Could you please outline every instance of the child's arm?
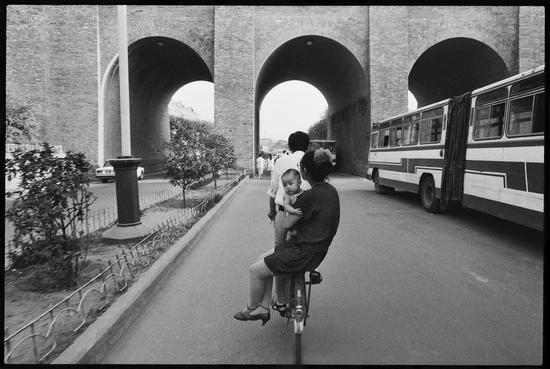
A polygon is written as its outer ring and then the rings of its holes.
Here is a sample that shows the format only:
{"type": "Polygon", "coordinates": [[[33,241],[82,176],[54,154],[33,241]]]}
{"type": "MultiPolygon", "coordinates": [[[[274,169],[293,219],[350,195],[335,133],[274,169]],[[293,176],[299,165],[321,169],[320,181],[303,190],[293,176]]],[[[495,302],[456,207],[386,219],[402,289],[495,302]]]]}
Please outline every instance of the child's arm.
{"type": "Polygon", "coordinates": [[[285,211],[286,212],[290,214],[301,216],[302,215],[302,211],[299,209],[295,209],[291,204],[291,200],[289,196],[285,193],[283,199],[283,207],[285,211]]]}

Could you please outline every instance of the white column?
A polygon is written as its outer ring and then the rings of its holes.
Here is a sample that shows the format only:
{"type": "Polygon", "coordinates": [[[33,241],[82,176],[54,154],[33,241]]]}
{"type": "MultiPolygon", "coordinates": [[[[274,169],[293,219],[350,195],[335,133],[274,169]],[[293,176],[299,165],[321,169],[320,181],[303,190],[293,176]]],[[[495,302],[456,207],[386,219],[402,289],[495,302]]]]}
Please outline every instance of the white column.
{"type": "Polygon", "coordinates": [[[98,140],[97,163],[98,166],[102,166],[104,162],[104,119],[103,88],[101,72],[101,54],[100,43],[99,20],[99,4],[96,7],[96,33],[97,73],[98,113],[98,140]]]}
{"type": "Polygon", "coordinates": [[[127,25],[127,9],[126,5],[117,5],[118,30],[119,52],[119,73],[120,95],[121,132],[121,140],[122,156],[131,156],[130,123],[129,92],[128,59],[127,25]]]}

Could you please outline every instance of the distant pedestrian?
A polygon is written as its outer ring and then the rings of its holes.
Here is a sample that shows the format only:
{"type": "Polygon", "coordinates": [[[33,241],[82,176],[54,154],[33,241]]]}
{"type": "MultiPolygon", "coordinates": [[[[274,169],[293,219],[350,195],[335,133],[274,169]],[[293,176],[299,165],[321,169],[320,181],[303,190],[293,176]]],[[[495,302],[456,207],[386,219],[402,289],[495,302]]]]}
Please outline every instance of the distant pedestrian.
{"type": "Polygon", "coordinates": [[[272,154],[269,154],[269,159],[267,159],[268,172],[269,171],[271,175],[272,170],[273,172],[274,164],[274,159],[272,154]]]}
{"type": "Polygon", "coordinates": [[[262,177],[265,166],[265,162],[261,154],[261,152],[258,156],[258,157],[256,160],[256,165],[258,174],[258,178],[261,178],[261,175],[262,177]]]}

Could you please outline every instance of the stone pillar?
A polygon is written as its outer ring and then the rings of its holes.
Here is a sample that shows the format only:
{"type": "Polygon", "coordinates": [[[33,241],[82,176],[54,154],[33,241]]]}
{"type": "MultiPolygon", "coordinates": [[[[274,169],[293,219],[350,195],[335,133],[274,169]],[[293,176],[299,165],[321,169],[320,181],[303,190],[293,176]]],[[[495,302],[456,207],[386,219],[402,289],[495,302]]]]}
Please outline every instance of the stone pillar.
{"type": "Polygon", "coordinates": [[[235,148],[239,166],[250,169],[254,168],[254,110],[254,6],[215,6],[214,56],[215,102],[215,130],[230,139],[235,148]]]}
{"type": "Polygon", "coordinates": [[[116,159],[111,159],[110,162],[113,166],[115,173],[117,206],[118,226],[123,227],[133,226],[141,224],[139,204],[139,194],[137,178],[137,168],[142,159],[138,158],[120,156],[116,159]]]}
{"type": "Polygon", "coordinates": [[[369,6],[369,43],[370,65],[369,75],[370,85],[370,105],[371,123],[395,115],[407,112],[408,108],[408,62],[407,58],[408,50],[407,7],[403,6],[369,6]]]}

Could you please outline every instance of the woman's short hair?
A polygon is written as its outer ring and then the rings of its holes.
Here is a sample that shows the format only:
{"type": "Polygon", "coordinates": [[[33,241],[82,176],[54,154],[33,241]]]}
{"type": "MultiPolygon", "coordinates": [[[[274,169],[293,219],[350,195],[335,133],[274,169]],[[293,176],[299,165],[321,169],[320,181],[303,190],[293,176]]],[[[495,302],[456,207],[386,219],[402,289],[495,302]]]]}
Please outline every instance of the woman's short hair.
{"type": "Polygon", "coordinates": [[[318,182],[322,181],[327,178],[329,173],[333,170],[332,159],[332,155],[328,149],[319,148],[314,151],[307,151],[303,156],[300,163],[300,166],[305,169],[310,177],[314,180],[318,182]]]}

